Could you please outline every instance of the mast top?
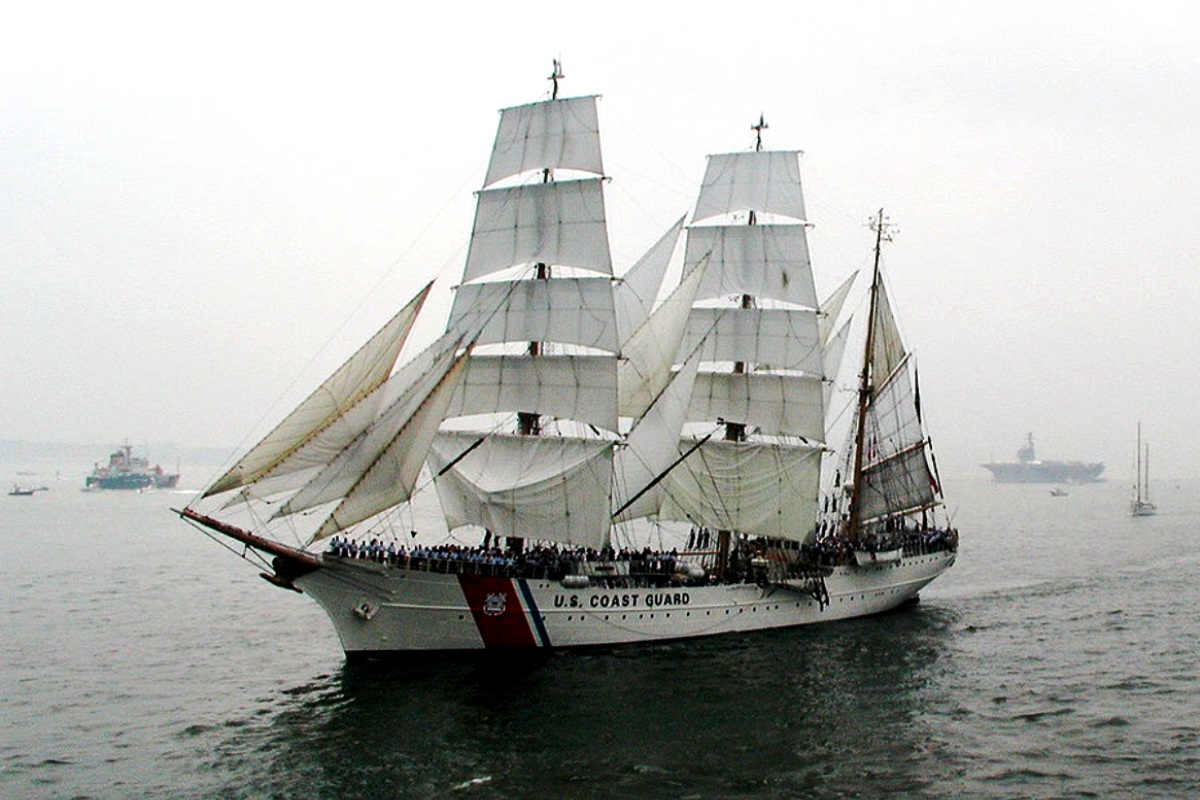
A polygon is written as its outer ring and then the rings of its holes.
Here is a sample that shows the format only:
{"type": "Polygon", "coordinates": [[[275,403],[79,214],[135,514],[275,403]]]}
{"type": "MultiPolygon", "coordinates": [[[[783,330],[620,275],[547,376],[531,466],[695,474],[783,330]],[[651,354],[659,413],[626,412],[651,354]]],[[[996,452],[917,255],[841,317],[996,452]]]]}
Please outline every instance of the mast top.
{"type": "Polygon", "coordinates": [[[762,151],[762,131],[770,127],[765,123],[764,114],[760,113],[760,118],[757,124],[751,126],[751,129],[755,131],[756,135],[755,151],[762,151]]]}
{"type": "Polygon", "coordinates": [[[556,101],[559,87],[558,81],[564,77],[561,67],[561,62],[557,59],[553,59],[553,68],[552,73],[548,78],[552,83],[552,88],[551,99],[556,101]]]}
{"type": "Polygon", "coordinates": [[[885,216],[884,209],[881,208],[876,215],[871,217],[869,220],[870,229],[877,233],[877,251],[879,243],[893,241],[895,235],[898,231],[898,227],[889,218],[885,216]]]}

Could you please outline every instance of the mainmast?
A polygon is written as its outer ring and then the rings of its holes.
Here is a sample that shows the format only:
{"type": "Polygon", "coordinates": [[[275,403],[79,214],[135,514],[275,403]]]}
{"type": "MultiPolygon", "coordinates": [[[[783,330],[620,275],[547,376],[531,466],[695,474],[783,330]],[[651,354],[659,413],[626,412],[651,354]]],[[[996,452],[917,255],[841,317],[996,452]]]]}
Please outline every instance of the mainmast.
{"type": "MultiPolygon", "coordinates": [[[[528,436],[535,436],[540,435],[542,430],[540,414],[534,412],[518,412],[517,417],[518,434],[528,436]]],[[[559,59],[554,59],[552,73],[548,78],[552,83],[551,96],[552,101],[557,100],[559,87],[559,80],[564,77],[559,59]]],[[[549,265],[543,262],[538,262],[535,266],[535,280],[546,281],[551,278],[551,270],[549,265]]],[[[538,357],[542,351],[542,343],[537,341],[531,341],[528,345],[527,353],[532,357],[538,357]]],[[[542,171],[542,183],[549,183],[553,182],[553,173],[551,167],[545,167],[542,171]]]]}
{"type": "Polygon", "coordinates": [[[849,513],[845,530],[846,537],[852,542],[858,542],[859,514],[861,506],[863,456],[867,410],[874,387],[874,378],[871,367],[874,355],[876,331],[876,315],[881,282],[880,271],[881,247],[885,237],[890,242],[890,234],[886,233],[890,225],[881,207],[877,216],[871,219],[871,227],[876,233],[876,238],[866,337],[858,397],[858,410],[856,422],[854,467],[851,475],[852,485],[849,513]]]}

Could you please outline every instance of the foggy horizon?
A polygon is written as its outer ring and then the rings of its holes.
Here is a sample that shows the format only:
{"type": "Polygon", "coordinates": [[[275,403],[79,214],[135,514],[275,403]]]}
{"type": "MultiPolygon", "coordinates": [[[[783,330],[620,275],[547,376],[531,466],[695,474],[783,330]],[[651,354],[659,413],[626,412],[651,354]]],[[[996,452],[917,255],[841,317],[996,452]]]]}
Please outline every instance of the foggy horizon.
{"type": "MultiPolygon", "coordinates": [[[[20,9],[0,37],[0,172],[7,188],[0,206],[0,364],[9,378],[0,397],[0,440],[57,443],[170,443],[199,448],[246,447],[271,426],[430,278],[439,278],[431,305],[442,308],[460,271],[499,109],[546,97],[552,58],[563,61],[562,96],[599,94],[614,271],[621,275],[693,201],[708,154],[753,148],[752,124],[765,114],[764,147],[800,150],[814,268],[821,296],[871,261],[868,217],[882,207],[900,231],[883,256],[897,314],[919,361],[923,408],[943,470],[1012,459],[1030,431],[1042,459],[1103,461],[1111,483],[1130,478],[1139,420],[1159,478],[1196,477],[1200,422],[1176,408],[1190,394],[1200,328],[1182,301],[1200,290],[1189,241],[1200,167],[1190,135],[1200,121],[1200,60],[1185,24],[1155,7],[1050,7],[1032,2],[973,8],[936,3],[909,10],[868,2],[859,10],[765,8],[780,21],[765,28],[761,15],[668,15],[616,3],[599,15],[548,4],[482,9],[466,24],[451,7],[431,7],[419,26],[400,8],[298,10],[269,4],[173,10],[118,3],[100,8],[59,4],[20,9]],[[534,37],[532,20],[555,20],[534,37]]],[[[438,319],[424,322],[406,353],[428,341],[438,319]]]]}

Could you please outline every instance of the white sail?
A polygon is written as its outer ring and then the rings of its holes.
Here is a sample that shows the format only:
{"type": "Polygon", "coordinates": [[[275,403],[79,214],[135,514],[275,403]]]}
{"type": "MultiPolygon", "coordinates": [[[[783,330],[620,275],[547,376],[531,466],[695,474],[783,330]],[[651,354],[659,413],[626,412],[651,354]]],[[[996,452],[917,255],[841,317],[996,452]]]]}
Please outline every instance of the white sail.
{"type": "Polygon", "coordinates": [[[707,336],[703,360],[719,362],[752,362],[778,370],[799,371],[818,376],[823,375],[823,352],[819,338],[817,313],[811,309],[755,308],[706,308],[693,309],[683,343],[683,349],[688,352],[702,337],[707,336]]]}
{"type": "Polygon", "coordinates": [[[409,500],[457,379],[466,360],[466,353],[456,359],[452,368],[403,426],[388,442],[314,535],[314,541],[327,537],[409,500]]]}
{"type": "Polygon", "coordinates": [[[840,370],[851,328],[852,319],[846,321],[836,334],[827,340],[824,350],[824,372],[826,379],[824,386],[824,401],[826,410],[830,408],[831,398],[840,370]]]}
{"type": "Polygon", "coordinates": [[[602,179],[550,180],[558,167],[602,175],[594,97],[509,108],[503,114],[487,185],[536,168],[541,182],[480,190],[471,242],[448,330],[478,331],[487,352],[473,352],[446,413],[449,423],[436,440],[429,460],[444,514],[451,527],[474,523],[497,535],[588,544],[604,541],[609,524],[613,444],[618,433],[618,353],[622,346],[607,233],[602,179]],[[574,425],[526,426],[529,417],[573,422],[592,429],[596,438],[572,438],[580,429],[574,425]],[[477,279],[524,267],[521,279],[483,283],[477,279]],[[512,436],[497,429],[516,413],[525,436],[512,436]]]}
{"type": "MultiPolygon", "coordinates": [[[[325,465],[323,469],[283,505],[275,515],[282,517],[346,497],[362,479],[364,475],[424,406],[431,405],[430,398],[436,390],[446,396],[441,402],[442,407],[448,403],[465,360],[455,356],[455,348],[444,348],[429,364],[428,369],[413,376],[414,380],[400,397],[381,413],[371,426],[360,434],[325,465]],[[454,381],[445,379],[454,370],[454,381]]],[[[442,420],[439,415],[432,423],[435,430],[442,420]]]]}
{"type": "Polygon", "coordinates": [[[615,352],[619,349],[617,318],[611,281],[607,278],[578,278],[562,277],[551,280],[526,280],[465,284],[457,288],[447,329],[478,336],[479,344],[531,341],[571,344],[615,352]]]}
{"type": "Polygon", "coordinates": [[[817,493],[819,485],[821,452],[820,447],[790,447],[777,444],[718,441],[714,439],[705,443],[666,477],[660,516],[664,519],[675,519],[719,529],[797,541],[808,541],[814,536],[817,513],[817,493]]]}
{"type": "Polygon", "coordinates": [[[891,534],[891,519],[930,509],[938,505],[939,489],[930,445],[922,426],[915,368],[899,331],[879,268],[880,246],[887,224],[881,211],[874,223],[877,234],[871,308],[860,388],[864,403],[855,416],[855,445],[847,452],[846,465],[852,489],[850,515],[845,529],[852,540],[891,534]]]}
{"type": "Polygon", "coordinates": [[[626,521],[645,517],[659,512],[660,493],[650,485],[666,472],[678,458],[678,445],[702,354],[697,346],[626,438],[624,445],[616,454],[614,496],[615,521],[626,521]]]}
{"type": "Polygon", "coordinates": [[[472,356],[447,414],[447,418],[496,413],[538,413],[589,424],[611,431],[617,431],[617,360],[611,356],[529,355],[477,355],[472,356]]]}
{"type": "Polygon", "coordinates": [[[298,489],[308,483],[320,469],[334,461],[346,448],[375,423],[380,408],[392,406],[396,400],[413,391],[416,386],[437,371],[439,362],[444,366],[461,340],[448,335],[444,335],[410,360],[369,395],[322,428],[269,469],[243,487],[243,492],[229,502],[227,506],[251,497],[265,499],[298,489]]]}
{"type": "Polygon", "coordinates": [[[875,316],[874,337],[871,370],[876,381],[881,382],[887,379],[900,365],[906,356],[906,349],[901,337],[895,318],[891,309],[886,287],[881,281],[879,285],[875,316]]]}
{"type": "Polygon", "coordinates": [[[620,414],[635,418],[641,416],[663,389],[669,380],[672,366],[680,351],[680,345],[696,293],[703,279],[706,262],[702,261],[689,272],[667,298],[624,343],[623,356],[619,369],[620,414]]]}
{"type": "Polygon", "coordinates": [[[869,406],[864,438],[864,458],[867,465],[889,458],[923,441],[924,435],[917,411],[916,400],[908,369],[899,369],[878,389],[874,390],[869,406]]]}
{"type": "Polygon", "coordinates": [[[386,380],[432,286],[432,282],[427,285],[262,440],[204,492],[205,497],[233,489],[253,481],[275,469],[296,450],[308,442],[324,428],[340,418],[346,411],[369,395],[386,380]]]}
{"type": "Polygon", "coordinates": [[[563,168],[603,175],[596,96],[586,96],[529,104],[503,109],[485,181],[485,187],[508,177],[532,170],[552,170],[563,168]]]}
{"type": "Polygon", "coordinates": [[[937,483],[926,456],[926,450],[923,445],[919,445],[863,470],[860,482],[861,495],[859,517],[864,521],[931,507],[936,504],[937,483]]]}
{"type": "Polygon", "coordinates": [[[583,439],[492,434],[480,443],[476,433],[444,432],[438,435],[431,452],[430,462],[446,522],[451,529],[467,525],[482,526],[496,535],[567,543],[598,548],[608,542],[613,455],[611,441],[583,439]]]}
{"type": "Polygon", "coordinates": [[[701,373],[696,380],[689,412],[689,421],[724,421],[747,425],[765,435],[784,435],[801,437],[811,442],[824,441],[823,398],[822,381],[819,376],[800,376],[763,373],[701,373]]]}
{"type": "Polygon", "coordinates": [[[516,265],[540,263],[576,267],[608,275],[612,273],[601,178],[533,184],[506,188],[479,191],[474,227],[463,278],[464,283],[516,265]]]}
{"type": "Polygon", "coordinates": [[[681,217],[625,274],[614,288],[619,331],[623,342],[650,316],[660,291],[666,271],[682,230],[685,217],[681,217]]]}
{"type": "Polygon", "coordinates": [[[928,444],[920,421],[915,385],[911,375],[909,358],[905,356],[881,386],[873,390],[867,409],[863,438],[863,471],[861,480],[860,519],[864,520],[909,512],[930,507],[936,503],[937,481],[927,457],[928,444]]]}
{"type": "Polygon", "coordinates": [[[414,487],[443,414],[458,373],[467,359],[464,355],[459,357],[445,378],[382,451],[313,536],[313,541],[324,539],[400,504],[412,497],[414,487]]]}
{"type": "Polygon", "coordinates": [[[705,280],[698,294],[700,300],[743,294],[813,308],[818,305],[804,226],[797,225],[743,225],[739,226],[694,226],[689,228],[685,259],[685,270],[696,264],[707,255],[709,259],[705,280]]]}
{"type": "Polygon", "coordinates": [[[695,220],[744,211],[764,212],[783,215],[800,220],[806,220],[797,151],[751,151],[710,156],[694,215],[695,220]]]}
{"type": "Polygon", "coordinates": [[[828,344],[830,336],[835,329],[836,321],[858,274],[855,270],[820,306],[821,315],[820,324],[820,336],[822,343],[828,344]]]}

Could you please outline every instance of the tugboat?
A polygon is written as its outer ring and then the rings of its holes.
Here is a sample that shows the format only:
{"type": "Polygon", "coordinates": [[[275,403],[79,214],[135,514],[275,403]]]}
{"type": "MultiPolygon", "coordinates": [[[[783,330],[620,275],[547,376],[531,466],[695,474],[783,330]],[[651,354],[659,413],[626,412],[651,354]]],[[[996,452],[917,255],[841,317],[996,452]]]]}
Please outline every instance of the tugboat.
{"type": "Polygon", "coordinates": [[[85,489],[122,490],[140,490],[150,488],[165,489],[174,488],[178,483],[180,477],[179,473],[168,473],[159,465],[150,466],[148,458],[133,456],[132,447],[127,441],[116,451],[112,453],[108,464],[104,466],[97,463],[92,472],[85,480],[85,489]]]}

